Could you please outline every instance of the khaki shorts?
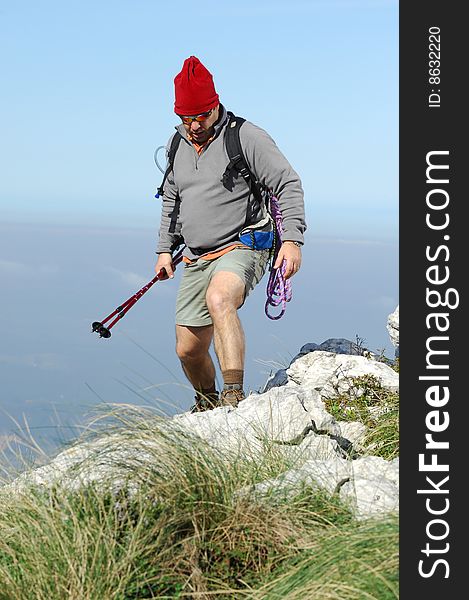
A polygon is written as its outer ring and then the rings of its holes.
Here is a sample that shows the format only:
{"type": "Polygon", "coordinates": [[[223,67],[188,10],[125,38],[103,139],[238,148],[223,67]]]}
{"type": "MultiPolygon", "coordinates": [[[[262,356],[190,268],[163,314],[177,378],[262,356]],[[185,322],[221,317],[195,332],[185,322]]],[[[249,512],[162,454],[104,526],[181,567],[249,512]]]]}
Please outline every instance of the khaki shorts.
{"type": "Polygon", "coordinates": [[[190,264],[185,264],[176,301],[176,325],[196,327],[211,325],[212,321],[206,303],[206,291],[214,274],[220,271],[227,271],[237,274],[245,284],[245,299],[263,277],[269,261],[269,250],[252,250],[248,248],[236,248],[217,258],[211,260],[199,259],[190,264]]]}

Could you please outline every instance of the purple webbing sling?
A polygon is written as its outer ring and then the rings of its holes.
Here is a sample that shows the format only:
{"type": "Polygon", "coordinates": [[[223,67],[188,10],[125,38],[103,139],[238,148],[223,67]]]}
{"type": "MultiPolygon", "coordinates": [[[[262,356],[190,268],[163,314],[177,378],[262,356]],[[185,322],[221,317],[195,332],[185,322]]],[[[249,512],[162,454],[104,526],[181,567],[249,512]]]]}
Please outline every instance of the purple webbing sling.
{"type": "Polygon", "coordinates": [[[275,262],[282,242],[283,230],[282,216],[278,204],[276,197],[270,194],[270,212],[275,224],[277,241],[274,250],[272,258],[272,264],[266,290],[267,298],[265,305],[265,313],[267,317],[273,320],[277,320],[281,318],[285,312],[286,308],[286,303],[290,301],[292,297],[291,279],[285,279],[285,261],[283,261],[281,266],[277,269],[272,268],[275,262]],[[277,307],[281,304],[281,310],[279,314],[275,315],[269,314],[269,307],[277,307]]]}

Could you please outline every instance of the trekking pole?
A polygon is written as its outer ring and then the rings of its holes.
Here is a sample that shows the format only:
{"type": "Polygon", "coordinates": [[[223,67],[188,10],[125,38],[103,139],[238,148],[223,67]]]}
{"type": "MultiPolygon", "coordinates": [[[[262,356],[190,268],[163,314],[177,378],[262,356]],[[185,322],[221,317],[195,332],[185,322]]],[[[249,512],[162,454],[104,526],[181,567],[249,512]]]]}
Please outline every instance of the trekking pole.
{"type": "MultiPolygon", "coordinates": [[[[121,320],[130,309],[153,285],[155,283],[166,275],[166,271],[163,267],[155,276],[154,278],[119,306],[110,314],[106,318],[101,321],[96,321],[92,323],[92,332],[95,332],[99,334],[100,338],[107,338],[111,337],[111,328],[120,320],[121,320]],[[105,324],[111,319],[115,317],[110,324],[106,328],[105,324]]],[[[184,247],[178,251],[172,260],[172,265],[174,269],[182,260],[184,247]]]]}

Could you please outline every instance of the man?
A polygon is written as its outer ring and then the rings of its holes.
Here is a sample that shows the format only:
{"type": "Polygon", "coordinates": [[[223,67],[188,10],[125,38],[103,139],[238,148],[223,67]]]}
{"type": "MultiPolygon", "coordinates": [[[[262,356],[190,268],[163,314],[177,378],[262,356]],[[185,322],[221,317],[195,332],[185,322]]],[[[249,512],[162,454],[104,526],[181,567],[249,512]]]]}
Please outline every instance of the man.
{"type": "MultiPolygon", "coordinates": [[[[182,119],[174,135],[181,136],[172,171],[166,179],[163,190],[163,202],[155,271],[165,269],[168,277],[173,278],[172,256],[171,251],[180,235],[184,240],[184,269],[176,303],[176,350],[184,372],[196,392],[194,411],[201,411],[221,405],[237,406],[245,396],[243,388],[245,349],[245,336],[237,312],[250,292],[264,275],[269,259],[269,249],[256,250],[240,242],[240,232],[246,230],[269,230],[273,226],[265,206],[254,202],[254,196],[246,182],[241,176],[234,178],[230,186],[224,186],[221,180],[229,161],[224,142],[224,136],[228,121],[227,111],[220,102],[210,73],[197,57],[191,56],[185,60],[181,72],[174,78],[175,94],[174,112],[182,119]],[[209,352],[212,340],[223,378],[223,389],[220,396],[215,386],[215,368],[209,352]]],[[[285,277],[290,278],[301,266],[301,248],[305,224],[303,191],[300,178],[266,132],[247,120],[239,130],[242,149],[250,169],[261,183],[271,190],[278,200],[283,220],[284,236],[274,269],[285,261],[285,277]]]]}

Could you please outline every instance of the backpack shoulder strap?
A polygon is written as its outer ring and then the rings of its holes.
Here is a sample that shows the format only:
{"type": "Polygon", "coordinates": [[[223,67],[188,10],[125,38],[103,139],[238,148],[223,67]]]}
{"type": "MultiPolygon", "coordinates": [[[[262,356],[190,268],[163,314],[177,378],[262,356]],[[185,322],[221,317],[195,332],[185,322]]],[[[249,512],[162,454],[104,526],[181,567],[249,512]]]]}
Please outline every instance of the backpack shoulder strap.
{"type": "Polygon", "coordinates": [[[256,198],[257,202],[262,202],[262,197],[260,187],[258,181],[249,168],[242,149],[239,132],[240,128],[246,119],[234,115],[231,111],[227,111],[229,119],[226,128],[224,141],[227,152],[229,158],[229,162],[222,176],[222,183],[227,187],[231,178],[235,172],[239,173],[244,179],[256,198]]]}
{"type": "Polygon", "coordinates": [[[181,136],[177,131],[173,136],[171,140],[170,147],[168,153],[168,161],[166,171],[165,171],[161,185],[158,187],[156,196],[154,197],[158,198],[163,195],[163,191],[164,185],[169,174],[173,168],[175,156],[181,140],[181,136]]]}
{"type": "MultiPolygon", "coordinates": [[[[155,197],[158,198],[163,195],[163,191],[164,185],[169,174],[173,168],[175,156],[182,138],[180,134],[177,131],[172,137],[168,154],[167,166],[161,183],[157,190],[155,197]]],[[[180,204],[180,198],[178,194],[175,200],[175,204],[172,212],[168,215],[171,219],[168,231],[171,233],[175,232],[177,220],[179,214],[180,204]]]]}

